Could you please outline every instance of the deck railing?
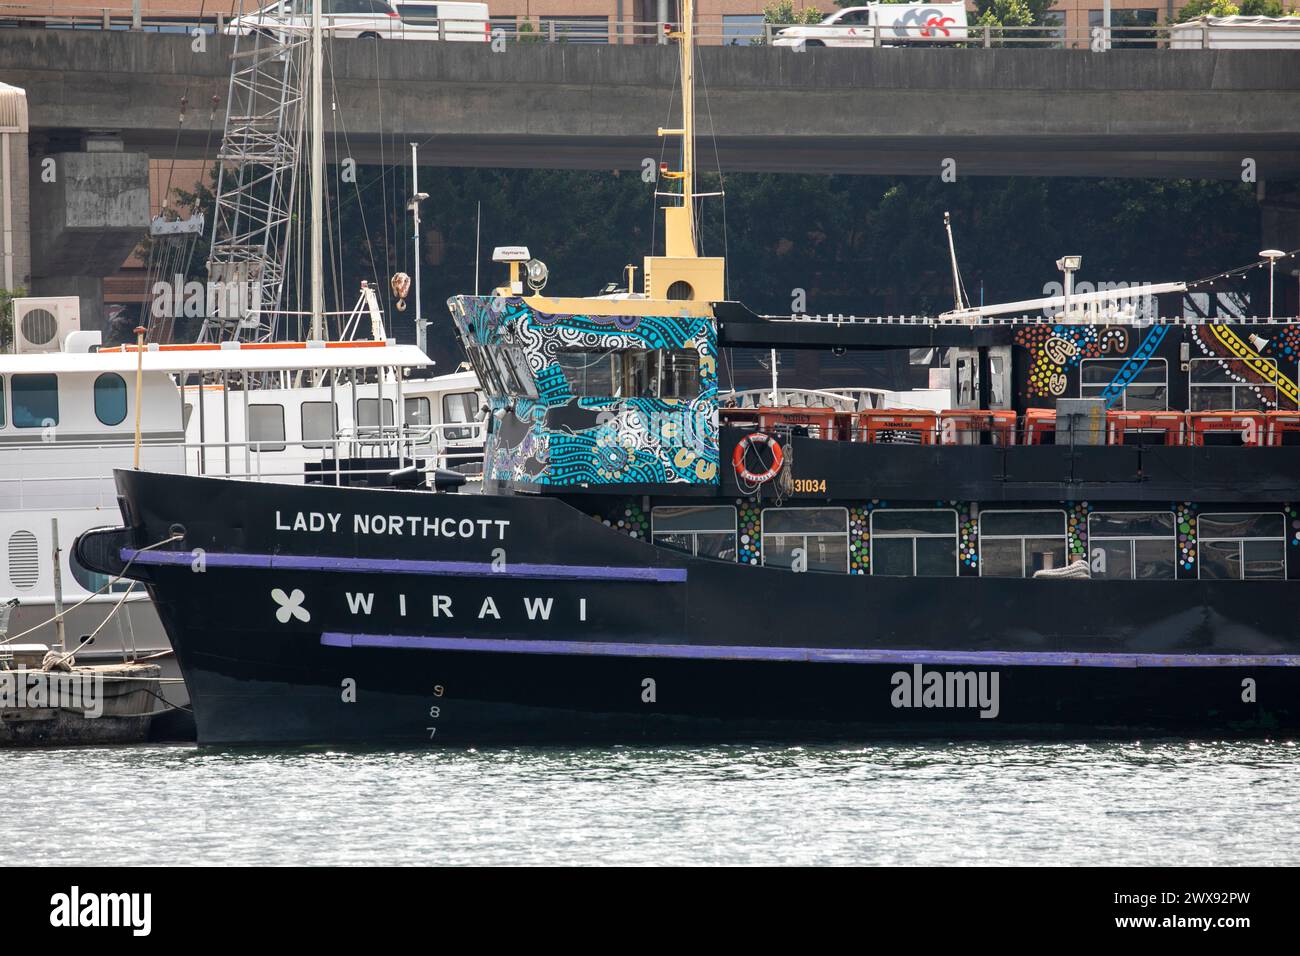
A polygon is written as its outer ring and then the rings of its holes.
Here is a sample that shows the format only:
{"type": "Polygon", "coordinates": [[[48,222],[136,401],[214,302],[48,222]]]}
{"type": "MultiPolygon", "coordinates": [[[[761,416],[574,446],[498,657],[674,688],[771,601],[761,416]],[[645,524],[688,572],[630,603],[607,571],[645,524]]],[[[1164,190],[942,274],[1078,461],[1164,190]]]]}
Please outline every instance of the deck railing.
{"type": "MultiPolygon", "coordinates": [[[[970,25],[954,28],[949,38],[933,37],[925,25],[902,27],[855,26],[854,46],[829,48],[843,50],[923,46],[962,49],[1019,47],[1026,48],[1091,50],[1184,49],[1261,49],[1261,43],[1300,49],[1300,27],[1289,24],[1224,28],[1196,22],[1185,24],[1126,25],[1113,27],[1048,25],[1030,26],[970,25]]],[[[653,45],[667,42],[666,31],[673,23],[599,17],[496,17],[485,28],[479,23],[465,20],[423,21],[419,25],[386,24],[378,34],[383,39],[404,39],[523,43],[653,45]]],[[[232,18],[229,12],[207,13],[154,11],[150,16],[139,16],[93,5],[50,4],[49,12],[32,12],[33,5],[0,2],[0,27],[19,28],[188,33],[197,28],[213,34],[230,31],[232,18]]],[[[771,46],[782,31],[796,25],[759,22],[740,23],[721,16],[697,18],[696,38],[701,45],[771,46]]],[[[269,18],[256,26],[269,32],[285,27],[269,18]]],[[[356,30],[357,26],[327,26],[327,34],[356,30]]],[[[824,45],[817,37],[808,39],[802,50],[824,45]]]]}

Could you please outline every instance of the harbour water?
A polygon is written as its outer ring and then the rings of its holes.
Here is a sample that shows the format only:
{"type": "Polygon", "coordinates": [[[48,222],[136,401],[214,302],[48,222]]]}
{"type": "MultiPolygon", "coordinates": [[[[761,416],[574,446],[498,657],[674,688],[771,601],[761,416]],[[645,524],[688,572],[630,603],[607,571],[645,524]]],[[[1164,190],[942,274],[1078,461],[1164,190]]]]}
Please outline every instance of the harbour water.
{"type": "Polygon", "coordinates": [[[1295,865],[1300,862],[1300,817],[1294,812],[1300,783],[1300,746],[1295,742],[1153,742],[1120,743],[892,743],[870,745],[564,749],[546,748],[408,752],[315,750],[235,751],[158,746],[0,751],[0,843],[9,862],[61,864],[852,864],[1295,865]]]}

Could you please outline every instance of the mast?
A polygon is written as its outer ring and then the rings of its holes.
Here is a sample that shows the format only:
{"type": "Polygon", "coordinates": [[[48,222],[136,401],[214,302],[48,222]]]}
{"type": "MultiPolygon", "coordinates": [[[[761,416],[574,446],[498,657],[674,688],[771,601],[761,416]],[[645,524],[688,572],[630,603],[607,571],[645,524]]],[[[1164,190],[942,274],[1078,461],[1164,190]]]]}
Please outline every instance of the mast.
{"type": "Polygon", "coordinates": [[[694,202],[698,198],[723,194],[697,192],[695,139],[696,127],[694,79],[695,75],[694,47],[695,43],[694,0],[680,0],[681,27],[667,36],[679,43],[682,120],[680,128],[669,129],[659,128],[658,136],[681,136],[681,170],[671,170],[666,162],[661,165],[659,178],[666,183],[681,181],[681,192],[656,186],[656,196],[679,200],[678,204],[663,206],[665,240],[664,255],[644,258],[643,282],[644,294],[650,298],[711,303],[725,298],[725,260],[721,257],[701,257],[699,251],[694,202]]]}
{"type": "Polygon", "coordinates": [[[944,211],[944,224],[948,241],[952,273],[955,310],[961,311],[967,308],[962,289],[949,213],[944,211]]]}
{"type": "Polygon", "coordinates": [[[682,20],[681,28],[668,35],[678,41],[680,53],[680,79],[682,90],[682,127],[677,129],[659,129],[659,135],[679,135],[682,139],[682,169],[678,171],[663,170],[661,174],[668,179],[676,179],[682,182],[681,206],[665,208],[665,256],[672,258],[694,258],[698,255],[695,242],[694,208],[695,188],[694,44],[694,0],[681,0],[680,9],[682,20]]]}
{"type": "Polygon", "coordinates": [[[683,126],[683,201],[684,210],[682,230],[689,245],[677,253],[668,250],[668,255],[680,254],[690,256],[696,256],[694,215],[695,181],[695,123],[694,100],[694,0],[681,0],[682,29],[681,48],[681,70],[683,126]]]}
{"type": "Polygon", "coordinates": [[[324,176],[323,117],[322,39],[321,2],[317,1],[311,4],[311,159],[310,193],[311,197],[310,248],[311,320],[310,339],[318,341],[325,338],[323,299],[323,275],[322,256],[324,211],[323,180],[324,176]]]}

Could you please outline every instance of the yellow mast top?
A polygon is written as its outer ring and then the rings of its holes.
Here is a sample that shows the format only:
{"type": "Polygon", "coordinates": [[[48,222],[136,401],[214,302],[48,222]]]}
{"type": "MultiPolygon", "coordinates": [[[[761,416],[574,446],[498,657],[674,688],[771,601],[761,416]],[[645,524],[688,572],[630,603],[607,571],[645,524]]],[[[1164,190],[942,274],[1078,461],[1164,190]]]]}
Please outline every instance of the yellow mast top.
{"type": "Polygon", "coordinates": [[[682,24],[680,29],[669,34],[679,43],[682,98],[682,127],[678,129],[659,129],[659,135],[680,135],[682,139],[682,168],[680,172],[666,172],[668,179],[680,179],[682,183],[682,204],[678,207],[665,207],[666,242],[665,255],[673,258],[697,256],[693,209],[695,174],[694,56],[694,29],[693,0],[680,0],[682,24]]]}

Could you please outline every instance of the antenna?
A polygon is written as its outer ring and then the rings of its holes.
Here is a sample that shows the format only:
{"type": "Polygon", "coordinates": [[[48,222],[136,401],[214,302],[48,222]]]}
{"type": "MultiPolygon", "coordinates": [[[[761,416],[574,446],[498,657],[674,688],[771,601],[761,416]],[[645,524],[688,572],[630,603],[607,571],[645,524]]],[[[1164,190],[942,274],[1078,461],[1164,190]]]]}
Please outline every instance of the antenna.
{"type": "Polygon", "coordinates": [[[953,287],[955,310],[960,311],[966,309],[968,305],[963,290],[955,251],[955,247],[949,212],[944,211],[944,225],[948,241],[953,282],[953,287]]]}

